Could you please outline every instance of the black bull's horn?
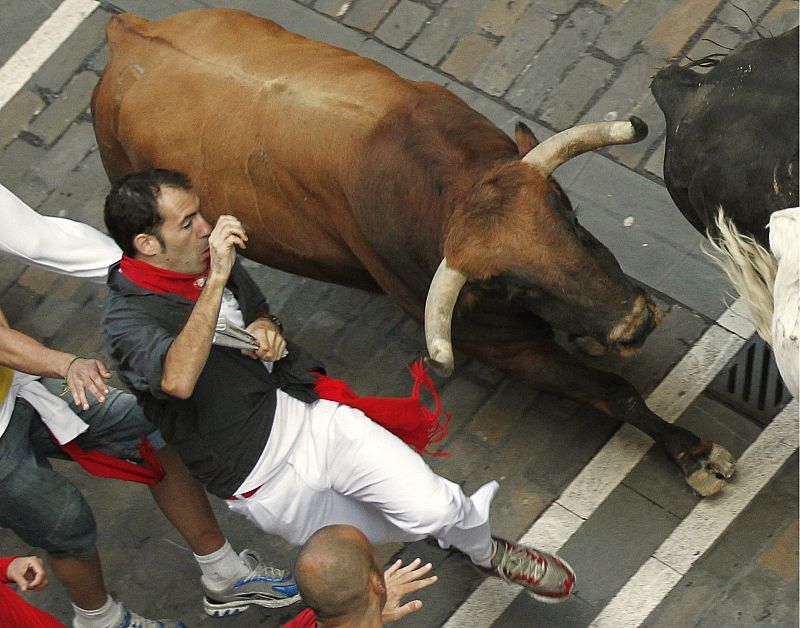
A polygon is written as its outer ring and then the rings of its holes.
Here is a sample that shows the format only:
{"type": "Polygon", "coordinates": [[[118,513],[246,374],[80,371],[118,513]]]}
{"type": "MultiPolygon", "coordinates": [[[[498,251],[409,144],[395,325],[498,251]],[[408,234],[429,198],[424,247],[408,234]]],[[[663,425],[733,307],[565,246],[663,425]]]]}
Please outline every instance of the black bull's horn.
{"type": "MultiPolygon", "coordinates": [[[[545,176],[550,176],[555,169],[570,159],[588,151],[611,145],[633,143],[641,140],[648,134],[647,124],[633,115],[628,122],[604,122],[581,125],[559,132],[536,146],[523,157],[522,161],[537,169],[545,176]]],[[[438,375],[446,377],[452,374],[454,367],[451,332],[453,310],[461,289],[468,279],[465,274],[449,267],[445,257],[440,264],[430,284],[425,307],[425,335],[429,356],[428,363],[438,375]]]]}

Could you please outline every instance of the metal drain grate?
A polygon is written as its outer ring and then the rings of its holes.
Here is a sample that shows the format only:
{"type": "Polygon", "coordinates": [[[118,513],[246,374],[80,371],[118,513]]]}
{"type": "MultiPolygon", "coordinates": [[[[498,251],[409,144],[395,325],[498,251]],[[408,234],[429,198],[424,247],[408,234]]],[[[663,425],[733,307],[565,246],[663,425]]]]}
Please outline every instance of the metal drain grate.
{"type": "Polygon", "coordinates": [[[791,399],[791,395],[784,385],[780,375],[771,349],[767,343],[757,335],[746,342],[740,350],[710,384],[708,390],[711,394],[761,425],[767,425],[791,399]]]}

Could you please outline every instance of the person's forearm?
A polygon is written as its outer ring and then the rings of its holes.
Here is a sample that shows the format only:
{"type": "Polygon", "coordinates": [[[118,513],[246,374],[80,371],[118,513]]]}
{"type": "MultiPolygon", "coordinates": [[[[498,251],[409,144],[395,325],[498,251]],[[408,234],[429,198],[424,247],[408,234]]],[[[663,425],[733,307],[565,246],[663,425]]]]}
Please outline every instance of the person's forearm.
{"type": "Polygon", "coordinates": [[[0,326],[0,365],[6,366],[16,370],[38,376],[59,378],[65,376],[68,368],[75,355],[47,348],[37,341],[22,333],[12,329],[0,326]]]}
{"type": "Polygon", "coordinates": [[[187,400],[192,394],[198,379],[208,359],[218,318],[226,278],[218,275],[209,274],[205,285],[184,327],[172,343],[165,358],[161,384],[162,391],[172,396],[187,400]]]}

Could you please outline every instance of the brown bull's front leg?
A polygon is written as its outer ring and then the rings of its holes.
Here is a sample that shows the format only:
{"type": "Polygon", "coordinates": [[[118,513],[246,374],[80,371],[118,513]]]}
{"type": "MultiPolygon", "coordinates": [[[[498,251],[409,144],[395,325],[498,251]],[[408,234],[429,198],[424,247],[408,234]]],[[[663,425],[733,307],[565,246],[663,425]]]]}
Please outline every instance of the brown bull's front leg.
{"type": "Polygon", "coordinates": [[[725,448],[710,441],[702,440],[690,431],[665,421],[650,410],[641,396],[630,383],[618,375],[598,370],[579,363],[549,337],[517,344],[497,344],[493,346],[469,344],[461,344],[461,348],[538,389],[580,401],[596,407],[611,417],[631,424],[653,438],[682,471],[688,484],[700,495],[707,496],[718,492],[732,475],[735,467],[735,459],[725,448]]]}

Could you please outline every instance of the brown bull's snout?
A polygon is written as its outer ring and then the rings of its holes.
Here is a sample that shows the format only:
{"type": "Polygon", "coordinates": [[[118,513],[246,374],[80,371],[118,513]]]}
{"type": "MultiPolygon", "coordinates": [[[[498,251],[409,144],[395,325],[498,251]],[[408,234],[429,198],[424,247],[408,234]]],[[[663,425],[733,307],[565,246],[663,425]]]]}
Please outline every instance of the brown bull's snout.
{"type": "Polygon", "coordinates": [[[636,298],[629,313],[611,329],[607,336],[606,345],[616,349],[621,355],[629,355],[637,352],[646,338],[661,321],[663,317],[661,309],[649,296],[643,294],[636,298]]]}

